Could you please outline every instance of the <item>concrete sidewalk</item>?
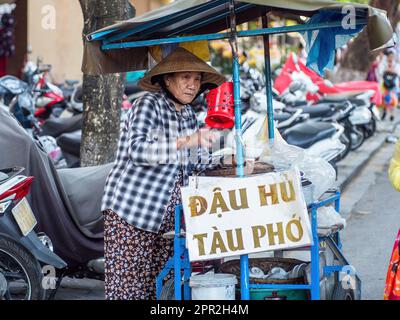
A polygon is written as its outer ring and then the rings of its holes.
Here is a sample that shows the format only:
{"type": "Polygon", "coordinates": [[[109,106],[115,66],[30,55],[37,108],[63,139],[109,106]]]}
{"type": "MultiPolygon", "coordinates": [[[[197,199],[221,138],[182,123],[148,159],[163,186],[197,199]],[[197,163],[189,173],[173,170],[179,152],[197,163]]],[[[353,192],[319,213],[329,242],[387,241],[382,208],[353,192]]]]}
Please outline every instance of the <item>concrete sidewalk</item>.
{"type": "Polygon", "coordinates": [[[344,159],[338,163],[338,185],[342,191],[346,188],[351,181],[358,175],[372,157],[383,147],[386,142],[387,138],[394,133],[397,126],[400,125],[400,121],[398,122],[382,122],[378,123],[378,127],[377,132],[374,136],[365,141],[363,145],[359,149],[355,151],[351,151],[349,155],[344,159]]]}
{"type": "Polygon", "coordinates": [[[398,209],[400,205],[399,193],[393,187],[388,178],[388,168],[395,145],[386,143],[367,164],[361,172],[350,183],[341,198],[341,213],[346,219],[347,225],[341,234],[344,255],[355,268],[362,281],[362,299],[373,300],[382,300],[386,276],[395,237],[399,227],[399,220],[398,209]]]}

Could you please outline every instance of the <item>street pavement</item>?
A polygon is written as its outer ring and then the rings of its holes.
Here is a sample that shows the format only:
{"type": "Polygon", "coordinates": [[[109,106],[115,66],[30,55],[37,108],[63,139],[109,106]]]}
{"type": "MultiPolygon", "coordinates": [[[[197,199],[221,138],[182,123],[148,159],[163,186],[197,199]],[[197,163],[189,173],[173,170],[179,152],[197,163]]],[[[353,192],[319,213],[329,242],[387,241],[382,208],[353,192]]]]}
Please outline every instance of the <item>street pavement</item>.
{"type": "Polygon", "coordinates": [[[67,277],[62,280],[61,286],[55,296],[54,300],[104,300],[105,295],[104,292],[104,282],[99,280],[85,279],[72,279],[67,277]]]}
{"type": "MultiPolygon", "coordinates": [[[[393,154],[395,143],[384,143],[380,149],[365,163],[358,174],[346,187],[342,195],[342,213],[347,221],[347,227],[342,233],[343,251],[347,259],[356,269],[362,281],[362,299],[371,300],[378,300],[382,299],[388,265],[395,238],[400,227],[400,194],[394,190],[389,181],[387,173],[390,160],[393,154]]],[[[396,130],[396,135],[400,135],[396,130]]],[[[386,136],[390,134],[387,131],[386,136]]]]}

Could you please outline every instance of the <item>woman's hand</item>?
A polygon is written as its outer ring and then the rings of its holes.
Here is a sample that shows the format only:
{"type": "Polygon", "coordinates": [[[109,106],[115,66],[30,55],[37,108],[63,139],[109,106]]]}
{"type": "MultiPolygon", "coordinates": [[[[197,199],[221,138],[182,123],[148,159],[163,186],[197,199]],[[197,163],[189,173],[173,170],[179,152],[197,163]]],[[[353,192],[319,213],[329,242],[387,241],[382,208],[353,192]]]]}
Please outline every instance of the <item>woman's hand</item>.
{"type": "MultiPolygon", "coordinates": [[[[243,162],[244,169],[244,175],[246,176],[251,175],[254,171],[255,164],[255,160],[253,159],[248,159],[243,162]]],[[[236,155],[230,155],[224,157],[223,162],[224,165],[228,165],[237,166],[237,164],[236,155]]]]}
{"type": "Polygon", "coordinates": [[[207,128],[203,128],[189,136],[177,138],[177,147],[178,149],[187,148],[199,147],[210,148],[214,142],[216,142],[220,137],[219,133],[211,130],[207,128]]]}

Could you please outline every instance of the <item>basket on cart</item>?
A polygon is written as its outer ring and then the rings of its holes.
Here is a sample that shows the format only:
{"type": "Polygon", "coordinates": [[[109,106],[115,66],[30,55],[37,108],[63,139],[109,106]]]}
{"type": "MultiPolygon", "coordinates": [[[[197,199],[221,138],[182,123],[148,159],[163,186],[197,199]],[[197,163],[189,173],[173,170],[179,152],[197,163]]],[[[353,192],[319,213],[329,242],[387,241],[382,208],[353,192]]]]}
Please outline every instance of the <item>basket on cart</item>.
{"type": "MultiPolygon", "coordinates": [[[[304,300],[309,299],[309,290],[286,290],[264,289],[250,289],[250,296],[252,300],[304,300]]],[[[249,269],[256,267],[262,270],[266,276],[274,268],[281,268],[288,272],[296,267],[305,263],[305,262],[297,259],[283,258],[270,257],[268,258],[249,258],[249,269]]],[[[302,274],[300,273],[298,277],[286,279],[274,279],[269,278],[265,279],[259,278],[254,278],[250,277],[250,284],[306,284],[307,280],[306,273],[302,274]]],[[[216,272],[221,273],[227,273],[236,275],[238,282],[236,293],[237,293],[237,299],[240,299],[240,272],[241,274],[240,260],[229,260],[220,265],[216,272]]]]}

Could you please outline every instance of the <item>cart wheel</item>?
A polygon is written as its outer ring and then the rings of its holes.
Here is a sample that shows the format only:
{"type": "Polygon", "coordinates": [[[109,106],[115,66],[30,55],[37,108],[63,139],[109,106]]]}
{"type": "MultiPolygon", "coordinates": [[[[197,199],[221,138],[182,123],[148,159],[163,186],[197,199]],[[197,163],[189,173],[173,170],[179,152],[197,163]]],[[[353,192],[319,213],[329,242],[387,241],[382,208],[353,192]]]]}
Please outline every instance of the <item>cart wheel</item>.
{"type": "Polygon", "coordinates": [[[165,284],[162,289],[160,297],[160,300],[175,300],[174,289],[174,279],[169,279],[165,284]]]}
{"type": "Polygon", "coordinates": [[[353,289],[344,289],[342,285],[339,283],[337,283],[334,290],[332,297],[332,300],[355,300],[355,293],[353,289]]]}

